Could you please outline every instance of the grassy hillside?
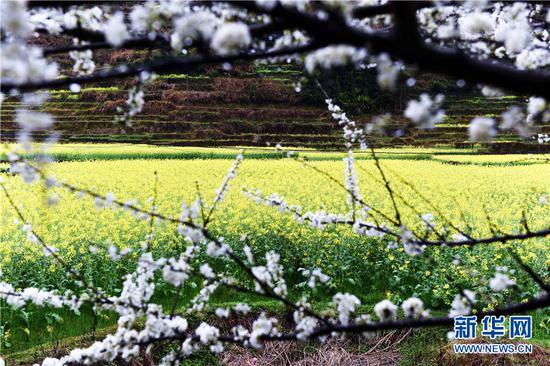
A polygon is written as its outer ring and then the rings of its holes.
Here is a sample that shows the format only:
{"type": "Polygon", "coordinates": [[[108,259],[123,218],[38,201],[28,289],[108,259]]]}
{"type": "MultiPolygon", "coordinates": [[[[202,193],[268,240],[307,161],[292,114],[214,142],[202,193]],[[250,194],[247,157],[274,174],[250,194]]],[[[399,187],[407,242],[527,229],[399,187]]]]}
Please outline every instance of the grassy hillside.
{"type": "MultiPolygon", "coordinates": [[[[292,67],[266,66],[248,66],[230,73],[216,70],[194,75],[181,74],[160,76],[145,92],[146,103],[142,112],[134,118],[132,128],[115,123],[117,108],[125,105],[128,89],[135,82],[125,81],[112,85],[97,85],[85,87],[79,94],[65,90],[54,90],[44,109],[56,115],[56,129],[62,133],[62,140],[66,142],[111,142],[144,143],[160,145],[227,146],[264,146],[279,143],[284,145],[330,149],[342,146],[338,125],[330,118],[321,98],[305,90],[301,94],[295,91],[295,83],[303,74],[292,67]]],[[[447,95],[444,107],[447,112],[446,122],[435,129],[427,131],[413,130],[401,138],[379,137],[375,140],[378,146],[392,146],[401,145],[470,147],[467,138],[467,123],[475,116],[497,116],[511,105],[524,103],[523,97],[509,97],[489,99],[470,93],[445,90],[447,95]]],[[[392,127],[397,128],[407,122],[402,116],[402,109],[407,97],[415,97],[415,89],[385,99],[395,101],[385,109],[376,89],[364,92],[372,93],[351,101],[345,100],[345,85],[340,84],[337,95],[360,124],[368,122],[379,109],[393,111],[392,127]]],[[[497,144],[491,146],[492,151],[517,151],[542,152],[544,148],[533,142],[520,141],[513,133],[499,135],[497,144]]],[[[8,98],[2,105],[0,117],[2,138],[9,141],[15,138],[17,127],[13,119],[19,103],[15,98],[8,98]]],[[[421,90],[437,88],[437,80],[432,82],[424,80],[421,90]]],[[[539,132],[550,132],[550,124],[541,127],[539,132]]],[[[353,76],[356,84],[364,81],[353,76]]]]}

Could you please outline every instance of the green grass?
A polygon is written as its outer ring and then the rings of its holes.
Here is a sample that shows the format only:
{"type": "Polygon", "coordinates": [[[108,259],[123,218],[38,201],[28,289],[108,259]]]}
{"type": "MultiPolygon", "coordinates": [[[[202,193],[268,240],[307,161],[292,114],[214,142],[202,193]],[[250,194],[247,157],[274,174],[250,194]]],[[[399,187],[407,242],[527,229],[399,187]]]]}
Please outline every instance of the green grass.
{"type": "MultiPolygon", "coordinates": [[[[246,159],[285,159],[288,151],[294,151],[298,157],[313,161],[339,161],[347,154],[337,151],[321,151],[312,149],[285,147],[283,151],[277,151],[273,148],[243,147],[210,148],[206,147],[183,147],[120,143],[116,144],[102,144],[71,143],[54,145],[49,151],[54,160],[62,162],[67,161],[120,160],[152,159],[167,160],[182,159],[186,160],[199,159],[232,159],[242,150],[244,150],[246,159]]],[[[537,154],[482,155],[475,154],[479,148],[474,146],[470,149],[405,147],[399,148],[384,148],[376,149],[376,153],[381,160],[430,160],[446,164],[490,166],[505,166],[543,164],[550,162],[550,154],[537,154]]],[[[372,160],[372,152],[368,151],[356,151],[356,160],[372,160]]],[[[6,145],[0,152],[0,161],[7,159],[6,152],[10,145],[6,145]]],[[[32,155],[22,154],[29,159],[32,155]]]]}
{"type": "MultiPolygon", "coordinates": [[[[277,151],[272,147],[261,148],[257,147],[231,147],[221,148],[161,146],[138,144],[103,144],[70,143],[55,145],[48,151],[56,161],[118,160],[123,159],[233,159],[243,148],[247,159],[278,159],[286,157],[287,151],[295,151],[301,157],[305,157],[311,160],[340,160],[347,154],[339,151],[320,151],[312,149],[285,147],[283,151],[277,151]]],[[[420,160],[429,160],[434,156],[442,154],[455,155],[469,155],[476,152],[476,148],[469,150],[440,147],[436,148],[403,147],[401,148],[383,148],[375,150],[381,159],[398,159],[402,158],[420,160]]],[[[356,152],[356,159],[372,159],[371,154],[369,150],[356,152]]],[[[6,153],[12,145],[5,145],[3,150],[0,150],[0,160],[8,159],[6,153]]]]}
{"type": "Polygon", "coordinates": [[[400,348],[402,359],[399,364],[401,366],[440,366],[440,353],[443,347],[447,344],[446,335],[447,328],[441,327],[437,328],[425,329],[414,329],[411,334],[402,344],[400,348]]]}

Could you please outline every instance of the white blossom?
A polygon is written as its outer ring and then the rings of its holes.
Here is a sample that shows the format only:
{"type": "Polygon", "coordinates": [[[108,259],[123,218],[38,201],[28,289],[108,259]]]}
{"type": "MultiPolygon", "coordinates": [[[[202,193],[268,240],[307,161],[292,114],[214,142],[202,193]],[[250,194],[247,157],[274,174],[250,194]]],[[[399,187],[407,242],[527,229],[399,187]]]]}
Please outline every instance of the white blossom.
{"type": "Polygon", "coordinates": [[[129,37],[129,33],[127,28],[124,22],[124,16],[122,12],[117,12],[113,15],[112,15],[105,25],[105,37],[107,41],[114,46],[117,47],[121,46],[129,37]]]}
{"type": "Polygon", "coordinates": [[[214,199],[213,206],[222,201],[225,197],[225,196],[229,189],[229,183],[236,177],[237,171],[244,158],[242,150],[236,157],[232,165],[229,169],[227,174],[224,178],[220,186],[216,191],[216,196],[214,199]]]}
{"type": "Polygon", "coordinates": [[[516,106],[512,106],[511,108],[501,114],[502,120],[501,124],[498,126],[503,130],[507,130],[514,129],[520,136],[525,137],[529,137],[530,133],[529,129],[526,123],[526,117],[521,108],[516,106]]]}
{"type": "Polygon", "coordinates": [[[70,88],[71,92],[75,93],[79,93],[81,90],[81,89],[80,85],[76,83],[72,83],[70,86],[70,88]]]}
{"type": "Polygon", "coordinates": [[[243,303],[239,303],[234,306],[234,310],[245,315],[251,311],[251,307],[247,304],[243,303]]]}
{"type": "Polygon", "coordinates": [[[23,96],[22,103],[27,105],[31,107],[38,107],[44,104],[50,97],[50,93],[46,92],[36,92],[34,93],[25,93],[23,96]]]}
{"type": "Polygon", "coordinates": [[[309,316],[301,317],[296,311],[294,314],[294,320],[296,324],[297,338],[303,340],[307,339],[314,331],[318,324],[318,320],[313,317],[309,316]]]}
{"type": "Polygon", "coordinates": [[[164,280],[176,286],[180,286],[185,280],[189,278],[189,273],[190,267],[185,258],[181,258],[177,260],[174,258],[169,258],[167,264],[163,268],[163,276],[164,280]]]}
{"type": "Polygon", "coordinates": [[[20,125],[22,129],[30,131],[47,129],[53,125],[53,119],[51,115],[47,113],[39,112],[32,111],[24,109],[17,109],[16,114],[15,121],[20,125]]]}
{"type": "Polygon", "coordinates": [[[470,314],[472,307],[476,302],[475,294],[470,290],[466,289],[462,291],[462,294],[455,295],[454,299],[451,305],[451,309],[449,313],[449,317],[454,317],[462,315],[466,315],[470,314]]]}
{"type": "Polygon", "coordinates": [[[109,192],[105,195],[104,204],[106,208],[111,207],[116,200],[116,196],[111,192],[109,192]]]}
{"type": "Polygon", "coordinates": [[[56,248],[51,246],[44,246],[43,248],[43,252],[45,256],[50,256],[55,253],[59,251],[60,250],[56,248]]]}
{"type": "Polygon", "coordinates": [[[93,54],[91,50],[87,50],[83,51],[73,51],[69,52],[69,57],[75,61],[73,67],[73,71],[80,75],[85,75],[93,73],[96,67],[94,62],[92,58],[93,54]]]}
{"type": "MultiPolygon", "coordinates": [[[[355,121],[349,119],[346,114],[339,106],[333,103],[331,98],[325,100],[329,111],[332,112],[332,118],[336,120],[342,128],[344,140],[346,141],[346,148],[351,149],[354,143],[359,143],[361,149],[364,150],[366,146],[365,138],[363,129],[357,127],[357,125],[355,121]]],[[[351,158],[353,161],[353,151],[349,150],[348,153],[348,160],[351,158]]],[[[350,162],[352,165],[353,163],[351,160],[350,162]]]]}
{"type": "Polygon", "coordinates": [[[279,264],[280,256],[279,254],[273,251],[266,252],[266,266],[255,266],[251,268],[252,273],[256,279],[255,284],[257,291],[263,293],[264,291],[262,284],[272,288],[274,293],[280,296],[286,296],[287,292],[287,285],[283,277],[283,267],[279,264]]]}
{"type": "Polygon", "coordinates": [[[493,118],[478,117],[473,119],[470,123],[468,127],[468,133],[471,141],[490,141],[495,136],[497,132],[495,126],[495,122],[493,118]]]}
{"type": "Polygon", "coordinates": [[[63,364],[59,359],[51,358],[47,357],[49,358],[46,358],[42,361],[41,366],[62,366],[63,364]]]}
{"type": "Polygon", "coordinates": [[[481,90],[482,94],[486,97],[501,97],[505,94],[500,89],[484,85],[481,90]]]}
{"type": "Polygon", "coordinates": [[[503,42],[507,53],[513,55],[518,53],[527,48],[532,40],[532,31],[528,20],[529,12],[525,6],[525,4],[515,3],[512,6],[504,7],[498,18],[498,24],[495,29],[494,34],[495,41],[503,42]]]}
{"type": "Polygon", "coordinates": [[[516,66],[520,69],[538,69],[550,65],[550,51],[541,48],[537,48],[532,50],[525,49],[518,54],[516,58],[516,66]]]}
{"type": "Polygon", "coordinates": [[[355,168],[355,162],[352,150],[349,150],[347,157],[343,159],[345,163],[345,186],[347,194],[347,203],[351,210],[353,210],[355,205],[361,198],[359,190],[359,184],[358,179],[357,172],[355,168]]]}
{"type": "Polygon", "coordinates": [[[360,305],[360,300],[355,296],[351,294],[347,293],[337,293],[333,298],[333,303],[335,303],[337,307],[338,314],[338,318],[342,325],[347,325],[349,322],[349,318],[351,313],[355,312],[356,306],[360,305]]]}
{"type": "Polygon", "coordinates": [[[176,50],[180,50],[191,45],[193,41],[206,40],[210,40],[214,33],[220,22],[219,18],[210,12],[202,11],[184,15],[174,21],[174,32],[171,36],[171,46],[176,50]]]}
{"type": "Polygon", "coordinates": [[[529,114],[536,115],[543,112],[546,108],[546,102],[544,98],[538,97],[530,97],[528,103],[528,105],[527,110],[529,114]]]}
{"type": "Polygon", "coordinates": [[[215,278],[215,274],[212,268],[206,263],[205,263],[200,266],[200,273],[206,278],[210,279],[214,279],[215,278]]]}
{"type": "Polygon", "coordinates": [[[204,322],[203,321],[195,331],[196,335],[199,336],[201,342],[205,344],[207,344],[213,342],[217,340],[220,334],[219,329],[213,326],[211,326],[204,322]]]}
{"type": "Polygon", "coordinates": [[[217,53],[221,55],[231,55],[236,54],[241,50],[249,46],[251,42],[251,37],[249,29],[247,25],[243,23],[228,23],[219,27],[214,34],[210,44],[212,49],[217,53]]]}
{"type": "Polygon", "coordinates": [[[396,318],[396,316],[397,306],[394,304],[389,300],[386,299],[379,302],[375,305],[374,310],[379,319],[383,321],[386,320],[392,320],[396,318]]]}
{"type": "Polygon", "coordinates": [[[399,233],[403,246],[405,253],[411,256],[415,256],[423,253],[425,249],[424,246],[416,242],[414,234],[405,226],[401,226],[399,229],[399,233]]]}
{"type": "Polygon", "coordinates": [[[378,72],[377,79],[378,84],[382,89],[393,90],[395,89],[397,79],[399,72],[403,66],[400,62],[392,63],[391,59],[386,53],[382,53],[377,60],[378,67],[377,65],[378,72]]]}
{"type": "Polygon", "coordinates": [[[226,308],[217,308],[215,311],[216,316],[219,318],[228,318],[230,313],[230,310],[226,308]]]}
{"type": "Polygon", "coordinates": [[[28,15],[26,11],[26,1],[0,1],[0,13],[4,15],[0,19],[0,25],[1,29],[7,31],[12,36],[20,38],[26,37],[32,30],[32,26],[28,19],[28,15]]]}
{"type": "Polygon", "coordinates": [[[507,288],[515,285],[516,284],[515,280],[510,279],[510,278],[507,274],[499,272],[497,272],[494,278],[492,278],[489,282],[489,286],[493,291],[498,292],[499,292],[507,288]]]}
{"type": "Polygon", "coordinates": [[[491,34],[493,31],[495,26],[490,14],[484,12],[476,11],[462,17],[459,24],[459,27],[462,37],[466,39],[476,39],[480,37],[482,33],[485,34],[491,34]]]}
{"type": "Polygon", "coordinates": [[[249,341],[251,346],[255,348],[260,348],[262,345],[262,337],[265,336],[274,335],[278,333],[276,326],[278,322],[275,318],[267,318],[265,314],[266,313],[262,313],[259,318],[255,320],[252,326],[252,330],[250,334],[249,341]]]}
{"type": "Polygon", "coordinates": [[[311,289],[315,287],[317,282],[323,284],[327,283],[330,279],[330,277],[324,274],[319,268],[315,268],[312,270],[310,270],[302,268],[300,270],[304,276],[308,277],[308,285],[311,289]]]}
{"type": "Polygon", "coordinates": [[[401,306],[403,310],[405,316],[409,318],[414,318],[418,317],[422,314],[423,310],[423,303],[420,299],[415,297],[411,297],[404,301],[401,306]]]}
{"type": "Polygon", "coordinates": [[[443,95],[437,95],[433,100],[428,94],[422,93],[419,100],[410,100],[404,112],[405,117],[409,118],[418,128],[425,129],[433,129],[437,123],[442,123],[445,116],[445,114],[443,110],[438,109],[443,101],[443,95]]]}
{"type": "Polygon", "coordinates": [[[318,67],[325,69],[329,69],[338,66],[343,66],[349,64],[357,64],[367,56],[366,50],[344,45],[339,45],[335,46],[330,46],[315,51],[307,55],[305,59],[305,66],[307,71],[311,73],[318,67]]]}

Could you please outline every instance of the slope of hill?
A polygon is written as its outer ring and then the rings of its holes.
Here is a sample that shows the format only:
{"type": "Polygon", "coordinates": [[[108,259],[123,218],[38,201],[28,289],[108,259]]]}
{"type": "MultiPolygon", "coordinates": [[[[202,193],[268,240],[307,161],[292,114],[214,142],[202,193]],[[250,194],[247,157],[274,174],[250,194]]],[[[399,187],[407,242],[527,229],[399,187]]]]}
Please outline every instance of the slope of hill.
{"type": "MultiPolygon", "coordinates": [[[[295,83],[303,74],[290,67],[255,67],[225,74],[218,71],[191,75],[184,74],[161,76],[147,87],[145,94],[146,103],[142,112],[133,118],[132,128],[116,123],[117,107],[124,107],[128,89],[134,81],[123,81],[111,86],[99,84],[82,89],[80,93],[73,93],[67,90],[55,90],[44,109],[56,116],[55,128],[61,133],[62,141],[85,142],[133,142],[168,145],[220,146],[282,144],[287,145],[330,149],[342,146],[338,124],[332,120],[321,99],[312,102],[311,94],[295,92],[295,83]]],[[[470,92],[459,92],[448,90],[444,106],[447,114],[446,121],[433,130],[411,130],[402,137],[376,137],[377,146],[414,145],[428,146],[443,145],[467,147],[467,123],[476,116],[498,117],[510,105],[524,103],[524,98],[510,97],[488,99],[470,92]]],[[[522,141],[512,133],[499,135],[497,142],[490,147],[494,151],[549,151],[545,146],[540,146],[532,141],[522,141]]],[[[15,138],[17,127],[14,121],[14,114],[20,103],[14,98],[7,98],[2,104],[0,117],[2,140],[11,140],[15,138]]],[[[361,124],[369,121],[380,107],[354,100],[354,113],[349,113],[361,124]]],[[[394,116],[391,122],[395,129],[406,123],[401,110],[404,98],[401,92],[399,102],[389,107],[394,116]]],[[[544,125],[537,132],[550,132],[550,125],[544,125]]],[[[412,89],[406,94],[412,98],[419,93],[412,89]]],[[[423,80],[425,84],[434,82],[423,80]]]]}

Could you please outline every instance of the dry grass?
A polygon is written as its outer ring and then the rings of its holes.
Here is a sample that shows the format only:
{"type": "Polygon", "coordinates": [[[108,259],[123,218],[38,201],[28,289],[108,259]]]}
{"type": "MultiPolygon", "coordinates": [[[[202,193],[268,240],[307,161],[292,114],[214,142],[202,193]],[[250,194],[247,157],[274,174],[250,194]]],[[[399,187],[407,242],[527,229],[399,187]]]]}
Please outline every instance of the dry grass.
{"type": "Polygon", "coordinates": [[[349,339],[331,339],[323,343],[312,343],[302,344],[294,342],[268,342],[263,349],[257,351],[239,348],[235,348],[222,355],[221,363],[226,366],[360,366],[388,366],[397,365],[401,359],[399,345],[403,339],[407,337],[409,333],[390,332],[383,337],[368,340],[363,337],[356,337],[349,339]]]}

